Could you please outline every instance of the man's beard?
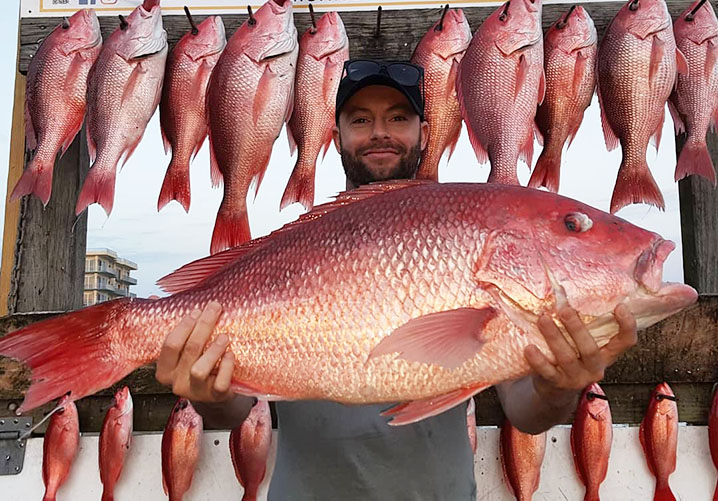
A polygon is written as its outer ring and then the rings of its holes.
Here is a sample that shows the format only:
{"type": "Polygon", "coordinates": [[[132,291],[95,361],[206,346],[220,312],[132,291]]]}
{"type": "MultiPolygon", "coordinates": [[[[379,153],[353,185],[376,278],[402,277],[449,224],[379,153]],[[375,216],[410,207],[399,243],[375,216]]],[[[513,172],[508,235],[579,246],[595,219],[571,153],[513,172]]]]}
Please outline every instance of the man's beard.
{"type": "MultiPolygon", "coordinates": [[[[350,153],[340,146],[340,154],[345,173],[348,181],[355,186],[359,186],[373,182],[398,179],[413,179],[418,169],[421,153],[420,140],[415,145],[407,151],[402,145],[398,144],[386,145],[400,152],[400,156],[398,164],[382,175],[378,176],[372,173],[371,171],[361,159],[361,155],[364,150],[358,151],[356,156],[350,153]]],[[[366,150],[376,148],[378,145],[373,145],[364,149],[366,150]]]]}

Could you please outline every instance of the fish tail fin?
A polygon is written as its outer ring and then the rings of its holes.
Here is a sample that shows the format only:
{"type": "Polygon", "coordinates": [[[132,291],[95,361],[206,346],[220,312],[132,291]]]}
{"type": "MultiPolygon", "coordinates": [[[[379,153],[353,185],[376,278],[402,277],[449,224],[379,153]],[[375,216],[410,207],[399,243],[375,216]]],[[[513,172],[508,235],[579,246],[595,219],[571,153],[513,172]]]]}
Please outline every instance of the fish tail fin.
{"type": "Polygon", "coordinates": [[[106,487],[104,487],[103,490],[102,494],[101,501],[114,501],[114,494],[106,487]]]}
{"type": "MultiPolygon", "coordinates": [[[[287,184],[280,203],[280,211],[296,202],[300,202],[308,211],[312,209],[314,202],[314,194],[315,188],[314,183],[315,163],[311,163],[311,159],[303,159],[300,151],[297,162],[287,184]]],[[[315,157],[314,162],[317,162],[315,157]]]]}
{"type": "Polygon", "coordinates": [[[115,174],[116,164],[109,168],[101,168],[94,165],[88,173],[77,201],[75,211],[77,215],[83,212],[87,207],[93,203],[99,203],[105,211],[108,217],[112,211],[114,201],[115,181],[115,174]]]}
{"type": "Polygon", "coordinates": [[[675,181],[678,181],[690,175],[694,174],[702,176],[709,180],[716,187],[716,175],[713,163],[705,141],[690,141],[686,142],[682,149],[678,159],[675,174],[675,181]]]}
{"type": "Polygon", "coordinates": [[[654,496],[654,501],[676,501],[676,499],[670,488],[668,482],[667,482],[657,484],[654,496]]]}
{"type": "Polygon", "coordinates": [[[50,162],[41,161],[37,156],[29,162],[11,195],[10,200],[15,200],[25,195],[33,194],[41,200],[46,207],[51,195],[53,175],[54,161],[50,162]]]}
{"type": "Polygon", "coordinates": [[[586,488],[585,496],[584,497],[584,501],[600,501],[599,491],[598,486],[591,486],[586,488]]]}
{"type": "Polygon", "coordinates": [[[56,493],[46,491],[44,495],[43,496],[43,501],[56,501],[56,493]]]}
{"type": "Polygon", "coordinates": [[[635,165],[631,165],[625,164],[625,158],[619,170],[610,205],[610,211],[612,215],[622,208],[633,203],[644,203],[656,206],[661,210],[665,210],[665,205],[663,196],[651,173],[645,160],[635,165]]]}
{"type": "Polygon", "coordinates": [[[542,151],[537,161],[536,165],[527,186],[534,188],[539,188],[544,186],[552,192],[557,193],[559,188],[561,158],[562,154],[561,150],[556,151],[547,145],[542,151]]]}
{"type": "Polygon", "coordinates": [[[158,212],[173,200],[179,202],[187,213],[189,212],[190,202],[190,190],[189,161],[178,161],[173,153],[173,156],[165,176],[158,200],[158,212]]]}
{"type": "Polygon", "coordinates": [[[246,491],[245,491],[244,495],[243,493],[242,501],[257,501],[257,497],[256,493],[250,493],[246,491]]]}
{"type": "Polygon", "coordinates": [[[144,362],[129,359],[113,345],[113,337],[110,330],[118,328],[118,324],[131,315],[137,304],[147,300],[124,298],[103,303],[34,323],[9,334],[0,339],[0,354],[17,359],[28,365],[32,372],[32,382],[19,409],[20,412],[28,411],[69,392],[74,401],[112,385],[144,362]]]}
{"type": "Polygon", "coordinates": [[[718,483],[717,481],[716,487],[714,492],[713,501],[718,501],[718,483]]]}
{"type": "Polygon", "coordinates": [[[213,255],[223,250],[237,246],[247,241],[251,240],[251,235],[246,207],[241,208],[241,210],[231,210],[224,200],[218,211],[211,242],[210,253],[213,255]]]}

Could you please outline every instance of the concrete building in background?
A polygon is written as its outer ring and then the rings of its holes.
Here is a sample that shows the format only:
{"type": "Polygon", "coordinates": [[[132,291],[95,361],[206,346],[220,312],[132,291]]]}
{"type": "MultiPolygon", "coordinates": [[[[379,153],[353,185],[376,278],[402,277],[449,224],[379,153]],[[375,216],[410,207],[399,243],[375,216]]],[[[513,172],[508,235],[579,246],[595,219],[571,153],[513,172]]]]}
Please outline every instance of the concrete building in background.
{"type": "Polygon", "coordinates": [[[130,271],[138,269],[137,263],[119,257],[116,252],[109,249],[90,249],[86,253],[83,304],[87,306],[122,297],[136,297],[136,294],[130,292],[130,287],[137,284],[137,280],[130,276],[130,271]]]}

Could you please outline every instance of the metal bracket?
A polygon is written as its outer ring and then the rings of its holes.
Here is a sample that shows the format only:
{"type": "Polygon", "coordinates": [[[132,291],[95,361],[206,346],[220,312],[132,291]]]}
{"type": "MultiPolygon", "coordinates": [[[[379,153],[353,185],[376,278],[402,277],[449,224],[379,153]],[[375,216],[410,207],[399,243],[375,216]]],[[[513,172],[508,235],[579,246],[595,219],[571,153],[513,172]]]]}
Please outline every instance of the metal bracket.
{"type": "Polygon", "coordinates": [[[24,462],[26,439],[18,440],[20,436],[31,428],[32,424],[32,417],[0,417],[0,476],[14,475],[18,474],[22,471],[24,462]]]}

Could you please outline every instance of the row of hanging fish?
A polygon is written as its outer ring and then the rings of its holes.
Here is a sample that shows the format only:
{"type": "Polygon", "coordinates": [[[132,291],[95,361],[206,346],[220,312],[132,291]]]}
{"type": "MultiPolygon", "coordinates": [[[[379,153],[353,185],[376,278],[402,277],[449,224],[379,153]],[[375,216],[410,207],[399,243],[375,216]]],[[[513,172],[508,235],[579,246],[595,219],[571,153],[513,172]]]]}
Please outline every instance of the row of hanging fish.
{"type": "MultiPolygon", "coordinates": [[[[600,501],[599,489],[607,474],[613,434],[611,414],[608,399],[598,384],[593,384],[583,391],[573,422],[570,438],[575,467],[579,479],[585,487],[585,501],[600,501]]],[[[678,413],[675,395],[667,383],[661,383],[653,390],[649,404],[639,429],[639,437],[649,471],[656,479],[654,499],[658,501],[676,501],[667,479],[675,471],[678,433],[678,413]]],[[[500,455],[506,484],[511,493],[520,501],[531,499],[539,485],[541,468],[546,448],[546,433],[531,435],[519,431],[506,420],[502,425],[500,435],[500,455]]],[[[709,420],[709,445],[714,464],[718,470],[718,392],[715,393],[709,420]]],[[[717,485],[714,500],[718,497],[717,485]]]]}
{"type": "MultiPolygon", "coordinates": [[[[200,455],[203,420],[187,399],[178,399],[170,414],[162,436],[162,480],[164,490],[170,501],[181,501],[190,488],[200,455]]],[[[230,432],[229,450],[236,477],[244,489],[243,501],[256,501],[259,488],[265,479],[266,467],[272,441],[272,423],[268,402],[260,400],[255,404],[242,424],[230,432]]],[[[46,490],[42,501],[55,501],[59,489],[66,481],[78,451],[80,434],[77,407],[67,396],[58,403],[57,411],[51,416],[43,443],[43,462],[42,475],[46,490]]],[[[113,405],[107,410],[99,438],[99,466],[100,478],[103,485],[102,501],[112,501],[132,441],[133,427],[133,403],[128,387],[123,387],[116,393],[113,405]]]]}
{"type": "MultiPolygon", "coordinates": [[[[75,205],[78,214],[92,203],[99,203],[109,215],[113,207],[116,165],[130,158],[158,104],[164,145],[173,155],[160,191],[158,209],[175,199],[188,211],[190,203],[189,164],[209,132],[212,183],[225,189],[211,241],[212,254],[251,239],[245,201],[252,185],[259,190],[275,141],[286,122],[291,153],[297,150],[297,160],[281,201],[281,209],[297,201],[309,209],[313,206],[315,165],[321,150],[328,148],[334,123],[334,101],[344,61],[349,58],[349,41],[338,13],[326,13],[297,40],[290,0],[269,0],[249,17],[227,42],[221,18],[212,15],[196,26],[187,10],[191,28],[169,53],[158,0],[147,0],[122,21],[103,46],[95,11],[83,9],[64,21],[46,38],[28,67],[26,115],[27,146],[34,153],[11,197],[34,193],[46,204],[50,197],[55,154],[68,148],[86,116],[88,143],[92,166],[75,205]]],[[[446,10],[418,44],[411,59],[425,68],[426,116],[431,129],[417,177],[437,179],[440,156],[454,149],[464,120],[479,163],[491,162],[489,181],[518,185],[517,159],[532,164],[534,136],[545,144],[528,185],[558,191],[562,148],[574,138],[597,87],[606,146],[611,150],[622,144],[623,157],[611,203],[611,213],[630,203],[644,202],[664,208],[663,198],[645,161],[649,138],[658,147],[667,100],[678,131],[687,131],[687,141],[678,160],[675,179],[698,173],[715,183],[715,172],[705,144],[706,129],[718,118],[718,21],[708,1],[697,0],[672,23],[664,0],[629,0],[617,13],[600,44],[591,18],[582,6],[573,6],[542,35],[541,0],[513,0],[494,10],[473,35],[461,9],[446,10]]]]}

